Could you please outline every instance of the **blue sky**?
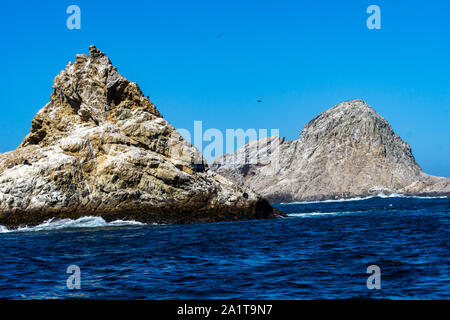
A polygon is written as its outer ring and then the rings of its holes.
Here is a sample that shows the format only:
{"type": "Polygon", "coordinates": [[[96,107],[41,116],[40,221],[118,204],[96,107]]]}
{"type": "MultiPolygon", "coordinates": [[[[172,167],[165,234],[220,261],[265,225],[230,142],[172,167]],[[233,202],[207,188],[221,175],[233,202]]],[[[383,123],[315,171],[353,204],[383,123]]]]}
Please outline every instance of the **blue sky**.
{"type": "Polygon", "coordinates": [[[428,174],[450,176],[450,10],[450,2],[438,0],[416,1],[298,1],[249,1],[241,0],[213,1],[74,1],[1,1],[0,26],[2,33],[0,92],[2,98],[0,124],[0,153],[16,148],[27,133],[35,113],[48,102],[53,79],[77,53],[87,53],[89,44],[94,44],[108,55],[120,73],[132,81],[136,81],[167,119],[177,128],[193,129],[193,120],[202,120],[204,129],[217,128],[225,132],[225,128],[280,128],[280,134],[290,139],[297,138],[302,127],[316,115],[342,101],[357,98],[363,99],[390,122],[395,131],[410,144],[417,161],[428,174]],[[76,3],[81,9],[81,30],[68,30],[66,26],[66,7],[76,3]],[[381,9],[381,30],[369,30],[366,26],[366,7],[376,3],[381,9]]]}

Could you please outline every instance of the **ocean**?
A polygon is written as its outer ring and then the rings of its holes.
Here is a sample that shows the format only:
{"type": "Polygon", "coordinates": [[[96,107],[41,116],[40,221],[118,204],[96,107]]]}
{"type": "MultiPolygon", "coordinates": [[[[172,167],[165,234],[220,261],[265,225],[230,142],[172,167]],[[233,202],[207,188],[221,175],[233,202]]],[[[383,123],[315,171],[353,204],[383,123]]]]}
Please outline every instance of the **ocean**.
{"type": "Polygon", "coordinates": [[[429,198],[381,195],[377,197],[320,202],[296,203],[273,205],[289,214],[287,218],[280,219],[174,225],[146,225],[131,221],[118,221],[109,224],[99,217],[87,217],[76,220],[49,221],[39,226],[12,231],[0,226],[0,298],[13,299],[450,299],[450,198],[429,198]],[[379,288],[369,289],[367,283],[372,274],[366,272],[369,265],[378,268],[379,288]],[[79,288],[69,289],[73,275],[74,266],[79,269],[79,288]]]}

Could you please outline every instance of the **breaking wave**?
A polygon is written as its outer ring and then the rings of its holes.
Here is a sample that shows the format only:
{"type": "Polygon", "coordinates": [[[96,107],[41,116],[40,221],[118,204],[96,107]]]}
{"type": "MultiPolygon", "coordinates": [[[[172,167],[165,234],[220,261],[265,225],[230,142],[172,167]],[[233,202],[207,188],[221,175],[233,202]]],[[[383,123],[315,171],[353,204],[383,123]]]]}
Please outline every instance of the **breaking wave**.
{"type": "Polygon", "coordinates": [[[289,212],[288,217],[317,217],[326,216],[345,215],[350,214],[364,212],[362,211],[341,211],[337,212],[318,212],[298,213],[290,213],[289,212]]]}
{"type": "Polygon", "coordinates": [[[322,200],[314,201],[307,201],[293,202],[279,203],[282,204],[305,204],[322,203],[337,202],[358,201],[370,199],[375,198],[404,198],[427,199],[440,199],[449,198],[446,196],[410,196],[402,194],[394,193],[387,195],[383,193],[379,193],[379,194],[374,196],[360,197],[349,198],[335,199],[322,200]]]}
{"type": "Polygon", "coordinates": [[[56,219],[52,218],[38,225],[30,227],[20,227],[16,229],[9,229],[4,226],[0,226],[0,233],[15,232],[29,232],[46,231],[50,231],[68,229],[93,228],[119,226],[142,225],[146,224],[137,221],[131,220],[117,220],[110,222],[106,222],[102,217],[94,216],[85,216],[87,217],[82,217],[75,220],[67,218],[65,219],[56,219]]]}
{"type": "Polygon", "coordinates": [[[308,213],[291,213],[287,215],[290,217],[307,217],[324,216],[328,216],[333,215],[342,214],[345,212],[312,212],[308,213]]]}

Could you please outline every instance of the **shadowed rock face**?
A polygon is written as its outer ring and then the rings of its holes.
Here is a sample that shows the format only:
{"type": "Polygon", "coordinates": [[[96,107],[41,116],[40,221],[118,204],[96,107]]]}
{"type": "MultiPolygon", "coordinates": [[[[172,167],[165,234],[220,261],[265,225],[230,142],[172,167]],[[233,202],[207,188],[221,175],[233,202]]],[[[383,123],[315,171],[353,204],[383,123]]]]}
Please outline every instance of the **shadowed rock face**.
{"type": "Polygon", "coordinates": [[[74,63],[70,62],[63,71],[55,77],[50,102],[40,110],[33,120],[30,132],[16,150],[0,155],[0,224],[10,226],[37,224],[49,218],[76,217],[92,215],[103,216],[106,220],[131,219],[144,222],[175,223],[262,218],[271,217],[275,215],[267,201],[251,191],[245,190],[210,170],[200,155],[200,164],[195,165],[193,160],[197,150],[180,135],[161,115],[156,108],[142,93],[137,84],[121,76],[105,54],[91,45],[88,55],[77,55],[74,63]]]}
{"type": "Polygon", "coordinates": [[[211,165],[212,169],[242,186],[250,187],[272,201],[277,202],[330,199],[372,195],[380,193],[400,193],[420,195],[450,195],[450,179],[430,176],[424,173],[413,157],[410,146],[394,133],[389,123],[364,102],[358,99],[341,103],[317,116],[306,125],[297,140],[287,141],[283,138],[273,137],[257,141],[253,141],[239,149],[235,154],[228,154],[214,160],[211,165]]]}

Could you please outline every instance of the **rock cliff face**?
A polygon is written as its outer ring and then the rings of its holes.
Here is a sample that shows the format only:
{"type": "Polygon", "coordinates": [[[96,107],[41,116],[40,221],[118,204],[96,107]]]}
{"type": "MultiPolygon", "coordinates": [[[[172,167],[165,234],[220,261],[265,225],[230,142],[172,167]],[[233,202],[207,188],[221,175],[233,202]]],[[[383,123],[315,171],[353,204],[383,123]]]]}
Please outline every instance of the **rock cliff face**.
{"type": "Polygon", "coordinates": [[[74,63],[70,63],[56,77],[49,103],[43,107],[33,119],[30,132],[16,150],[0,155],[0,225],[12,226],[37,224],[49,218],[78,217],[91,215],[102,216],[105,220],[132,219],[143,222],[172,223],[262,218],[274,216],[273,210],[267,201],[251,191],[245,190],[210,170],[192,145],[183,139],[179,134],[161,115],[156,108],[142,93],[137,84],[129,81],[119,74],[106,55],[91,45],[88,55],[77,55],[74,63]],[[194,164],[194,156],[200,157],[200,164],[194,164]]]}
{"type": "Polygon", "coordinates": [[[450,179],[430,176],[424,173],[413,157],[410,146],[395,134],[389,123],[364,102],[359,99],[341,103],[317,116],[306,125],[297,140],[287,141],[283,138],[273,137],[257,141],[253,141],[239,149],[235,154],[227,154],[214,160],[210,167],[217,172],[242,186],[250,187],[272,201],[279,202],[332,199],[371,195],[397,193],[420,195],[450,195],[450,179]]]}

